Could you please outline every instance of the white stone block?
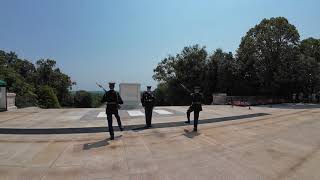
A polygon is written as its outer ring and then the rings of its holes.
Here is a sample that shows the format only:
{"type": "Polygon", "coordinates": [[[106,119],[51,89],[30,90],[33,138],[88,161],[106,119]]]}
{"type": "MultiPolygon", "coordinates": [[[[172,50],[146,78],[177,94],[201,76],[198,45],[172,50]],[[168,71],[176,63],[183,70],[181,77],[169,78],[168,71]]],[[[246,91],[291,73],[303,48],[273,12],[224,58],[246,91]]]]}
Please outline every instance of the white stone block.
{"type": "Polygon", "coordinates": [[[107,117],[107,116],[105,112],[100,112],[97,116],[97,118],[103,118],[107,117]]]}
{"type": "Polygon", "coordinates": [[[0,109],[2,110],[6,110],[6,88],[4,87],[0,87],[0,109]]]}
{"type": "Polygon", "coordinates": [[[164,110],[157,109],[159,110],[152,110],[155,112],[161,115],[167,115],[174,114],[168,111],[164,110]]]}
{"type": "Polygon", "coordinates": [[[7,110],[14,110],[18,108],[15,106],[15,102],[16,94],[14,93],[7,93],[7,110]]]}
{"type": "Polygon", "coordinates": [[[134,117],[135,116],[144,116],[144,113],[138,110],[129,110],[131,111],[127,111],[129,115],[134,117]]]}
{"type": "Polygon", "coordinates": [[[123,107],[125,108],[130,106],[133,107],[137,107],[140,103],[140,87],[141,85],[137,83],[120,83],[119,86],[119,92],[122,99],[124,103],[123,107]]]}

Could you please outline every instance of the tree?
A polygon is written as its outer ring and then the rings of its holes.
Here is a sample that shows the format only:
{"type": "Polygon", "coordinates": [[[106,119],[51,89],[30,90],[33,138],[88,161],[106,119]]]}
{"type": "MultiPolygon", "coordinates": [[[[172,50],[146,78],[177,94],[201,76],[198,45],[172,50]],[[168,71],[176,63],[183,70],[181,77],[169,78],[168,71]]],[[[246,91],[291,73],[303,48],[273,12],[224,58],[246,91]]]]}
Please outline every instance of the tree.
{"type": "Polygon", "coordinates": [[[311,38],[307,38],[309,39],[302,40],[299,47],[301,53],[307,56],[315,58],[316,61],[320,63],[320,39],[311,38]]]}
{"type": "MultiPolygon", "coordinates": [[[[276,76],[277,74],[285,72],[283,68],[287,68],[286,64],[290,64],[289,62],[294,60],[298,53],[297,49],[299,41],[299,34],[294,25],[290,24],[286,18],[282,17],[276,17],[278,18],[264,19],[257,25],[249,30],[246,35],[242,38],[240,46],[237,52],[237,58],[241,61],[244,79],[252,83],[251,88],[257,88],[258,85],[258,91],[254,93],[270,95],[277,94],[278,89],[284,87],[276,76]]],[[[289,77],[288,73],[285,77],[289,77]]]]}
{"type": "Polygon", "coordinates": [[[158,87],[154,90],[155,100],[156,98],[156,104],[159,106],[169,105],[168,104],[169,101],[167,91],[168,93],[168,88],[166,83],[160,83],[156,86],[158,87]]]}
{"type": "Polygon", "coordinates": [[[75,92],[74,101],[74,103],[75,107],[84,108],[91,108],[92,106],[93,99],[92,98],[91,94],[89,92],[82,90],[75,92]]]}
{"type": "Polygon", "coordinates": [[[42,86],[40,86],[37,93],[38,95],[39,107],[44,108],[60,108],[60,105],[56,95],[55,94],[52,88],[46,85],[42,86]]]}
{"type": "Polygon", "coordinates": [[[310,38],[309,38],[302,41],[301,42],[299,46],[300,54],[297,62],[296,67],[300,67],[296,70],[298,71],[296,79],[301,82],[299,85],[304,85],[304,88],[300,86],[298,89],[303,92],[308,93],[315,93],[320,91],[320,39],[310,38]],[[309,90],[306,92],[306,88],[307,89],[309,90]]]}
{"type": "Polygon", "coordinates": [[[210,104],[212,100],[212,92],[224,92],[229,94],[232,94],[236,84],[237,79],[237,74],[239,71],[239,66],[232,53],[223,52],[221,49],[217,49],[209,58],[205,48],[197,45],[185,47],[180,53],[175,56],[169,56],[161,61],[154,70],[155,73],[153,77],[156,80],[160,82],[156,91],[159,96],[165,94],[166,94],[166,98],[161,98],[161,104],[176,105],[185,105],[190,103],[189,94],[190,92],[186,91],[181,85],[182,84],[192,92],[194,86],[201,86],[204,97],[204,103],[210,104]]]}
{"type": "Polygon", "coordinates": [[[75,82],[72,82],[70,77],[67,75],[61,72],[59,68],[56,68],[56,61],[49,59],[43,60],[45,59],[41,59],[36,62],[37,68],[36,66],[37,77],[37,81],[39,85],[47,85],[53,88],[54,91],[57,96],[60,103],[64,105],[65,104],[69,104],[69,102],[70,92],[72,85],[75,85],[75,82]]]}
{"type": "Polygon", "coordinates": [[[183,105],[188,103],[188,99],[183,97],[189,97],[189,92],[182,88],[181,85],[182,84],[190,90],[192,90],[195,85],[204,87],[204,83],[205,75],[206,71],[205,71],[207,60],[207,53],[205,47],[201,47],[197,45],[185,47],[180,53],[175,56],[169,56],[161,61],[158,65],[154,70],[154,74],[153,78],[158,81],[162,83],[166,83],[166,87],[168,95],[169,104],[174,105],[183,105]]]}
{"type": "Polygon", "coordinates": [[[215,67],[215,76],[216,74],[215,83],[216,87],[215,87],[214,91],[226,93],[230,95],[233,94],[233,90],[235,85],[236,75],[238,71],[238,67],[237,63],[233,57],[232,53],[231,52],[227,53],[225,51],[224,53],[222,49],[217,49],[209,59],[210,59],[209,63],[214,69],[215,67]]]}
{"type": "MultiPolygon", "coordinates": [[[[38,96],[41,91],[35,91],[42,86],[48,86],[53,89],[54,96],[57,96],[59,101],[62,105],[69,105],[73,102],[69,100],[71,96],[70,92],[71,88],[75,83],[71,81],[69,76],[61,72],[59,68],[56,68],[56,61],[48,59],[46,60],[42,59],[36,62],[36,66],[31,62],[25,59],[21,59],[13,52],[8,53],[0,50],[0,78],[6,81],[8,85],[8,91],[13,92],[17,94],[16,99],[16,105],[19,107],[24,107],[33,106],[37,105],[39,99],[43,102],[45,102],[38,96]]],[[[41,106],[46,106],[42,104],[41,106]]]]}

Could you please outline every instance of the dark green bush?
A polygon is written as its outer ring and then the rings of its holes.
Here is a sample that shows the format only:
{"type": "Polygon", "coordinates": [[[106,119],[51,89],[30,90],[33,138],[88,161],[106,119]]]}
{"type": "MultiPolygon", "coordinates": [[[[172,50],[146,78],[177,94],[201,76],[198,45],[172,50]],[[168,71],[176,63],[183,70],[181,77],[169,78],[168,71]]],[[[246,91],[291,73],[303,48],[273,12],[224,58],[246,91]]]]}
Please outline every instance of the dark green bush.
{"type": "Polygon", "coordinates": [[[38,101],[39,107],[44,108],[60,108],[60,105],[58,99],[56,95],[51,87],[44,85],[46,86],[40,86],[38,90],[37,91],[38,97],[38,101]]]}
{"type": "Polygon", "coordinates": [[[28,107],[37,106],[38,102],[37,99],[37,95],[32,92],[27,92],[27,93],[20,95],[19,94],[17,95],[15,100],[16,104],[17,107],[20,108],[28,107]]]}
{"type": "Polygon", "coordinates": [[[82,90],[78,91],[77,91],[74,96],[74,106],[80,108],[90,108],[92,107],[92,103],[93,101],[92,96],[89,92],[82,90]]]}
{"type": "Polygon", "coordinates": [[[90,92],[92,96],[92,106],[93,108],[100,107],[104,104],[102,102],[101,104],[101,99],[102,99],[104,94],[101,92],[90,92]]]}
{"type": "Polygon", "coordinates": [[[64,97],[60,98],[63,100],[60,102],[61,106],[66,107],[73,107],[74,103],[74,94],[73,94],[69,92],[70,93],[65,94],[64,97]]]}

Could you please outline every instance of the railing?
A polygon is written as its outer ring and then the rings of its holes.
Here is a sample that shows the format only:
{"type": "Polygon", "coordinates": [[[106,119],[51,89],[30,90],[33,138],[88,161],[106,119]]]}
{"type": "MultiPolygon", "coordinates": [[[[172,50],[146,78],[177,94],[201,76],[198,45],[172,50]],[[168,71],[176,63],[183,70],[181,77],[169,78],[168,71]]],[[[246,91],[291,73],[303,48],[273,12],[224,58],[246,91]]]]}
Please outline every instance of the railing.
{"type": "Polygon", "coordinates": [[[262,105],[271,104],[288,103],[292,101],[288,98],[284,97],[273,97],[255,96],[227,96],[226,99],[227,104],[232,105],[239,106],[243,106],[262,105]]]}

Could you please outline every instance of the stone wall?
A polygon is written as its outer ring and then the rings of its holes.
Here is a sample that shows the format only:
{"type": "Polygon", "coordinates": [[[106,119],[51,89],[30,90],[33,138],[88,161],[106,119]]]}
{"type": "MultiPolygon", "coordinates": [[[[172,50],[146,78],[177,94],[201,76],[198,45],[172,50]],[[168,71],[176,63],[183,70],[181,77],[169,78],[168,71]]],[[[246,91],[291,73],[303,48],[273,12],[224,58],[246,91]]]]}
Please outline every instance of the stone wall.
{"type": "Polygon", "coordinates": [[[243,106],[258,105],[274,104],[285,103],[291,102],[291,100],[285,97],[274,97],[256,96],[227,96],[227,104],[239,106],[243,106]]]}
{"type": "Polygon", "coordinates": [[[215,94],[212,95],[213,100],[212,98],[212,104],[218,105],[222,105],[226,104],[227,100],[226,102],[227,98],[227,94],[225,93],[217,93],[215,94]]]}

